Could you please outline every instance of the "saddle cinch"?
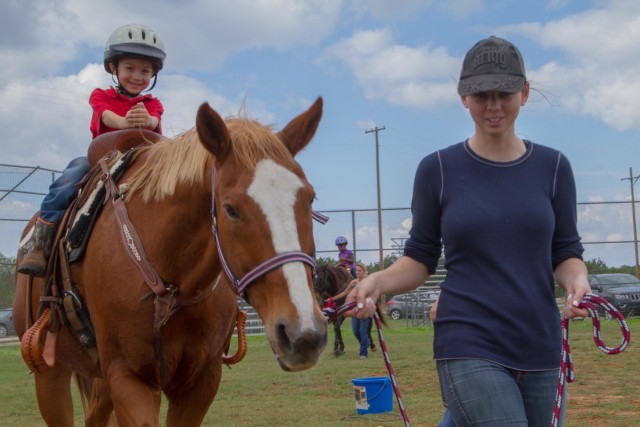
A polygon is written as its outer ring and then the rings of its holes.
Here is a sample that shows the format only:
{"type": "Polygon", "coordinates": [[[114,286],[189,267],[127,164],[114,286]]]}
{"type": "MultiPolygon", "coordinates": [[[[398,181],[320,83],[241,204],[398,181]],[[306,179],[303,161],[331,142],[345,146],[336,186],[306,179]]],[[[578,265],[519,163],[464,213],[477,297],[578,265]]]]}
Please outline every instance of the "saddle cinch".
{"type": "MultiPolygon", "coordinates": [[[[21,341],[21,351],[23,359],[33,372],[42,372],[55,364],[55,350],[57,333],[61,327],[68,327],[73,331],[88,354],[93,366],[88,367],[89,372],[99,367],[95,336],[88,312],[81,295],[76,288],[71,278],[69,264],[81,259],[95,222],[101,211],[106,194],[104,184],[101,179],[103,172],[98,162],[104,159],[116,183],[137,154],[137,148],[157,142],[163,137],[152,131],[141,129],[128,129],[107,133],[96,137],[91,143],[88,150],[88,160],[91,167],[90,171],[77,186],[78,190],[57,229],[52,250],[48,260],[47,272],[38,310],[37,320],[26,332],[21,341]]],[[[27,313],[31,312],[31,300],[27,298],[27,313]]]]}

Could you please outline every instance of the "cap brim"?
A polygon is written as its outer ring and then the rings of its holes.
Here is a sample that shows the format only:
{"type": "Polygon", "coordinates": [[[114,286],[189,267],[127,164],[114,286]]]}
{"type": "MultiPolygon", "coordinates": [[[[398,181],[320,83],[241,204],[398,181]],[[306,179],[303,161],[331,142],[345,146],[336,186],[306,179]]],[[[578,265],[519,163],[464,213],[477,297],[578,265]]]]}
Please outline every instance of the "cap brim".
{"type": "Polygon", "coordinates": [[[461,96],[466,96],[481,92],[494,91],[510,93],[515,93],[521,91],[525,85],[526,78],[522,76],[517,76],[506,74],[486,74],[488,75],[472,76],[468,77],[459,81],[458,88],[458,94],[461,96]]]}

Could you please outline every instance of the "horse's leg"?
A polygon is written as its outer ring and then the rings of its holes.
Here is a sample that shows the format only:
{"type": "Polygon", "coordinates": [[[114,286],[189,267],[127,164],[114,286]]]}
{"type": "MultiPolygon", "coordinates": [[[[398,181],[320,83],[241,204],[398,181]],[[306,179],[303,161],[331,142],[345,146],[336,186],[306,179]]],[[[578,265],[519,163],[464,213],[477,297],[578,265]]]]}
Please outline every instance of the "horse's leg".
{"type": "Polygon", "coordinates": [[[42,373],[35,373],[36,394],[40,411],[44,420],[49,427],[60,426],[65,427],[74,425],[74,418],[72,398],[70,385],[72,372],[58,362],[55,366],[42,373]]]}
{"type": "Polygon", "coordinates": [[[88,409],[85,418],[85,427],[101,427],[108,426],[111,420],[113,412],[113,405],[109,395],[109,391],[106,382],[103,380],[97,378],[93,380],[91,392],[89,399],[88,409]]]}
{"type": "Polygon", "coordinates": [[[334,323],[334,332],[335,336],[334,341],[334,348],[333,355],[340,355],[344,354],[345,345],[342,337],[341,330],[341,326],[344,320],[344,316],[340,315],[334,323]]]}
{"type": "Polygon", "coordinates": [[[117,421],[120,427],[135,426],[143,426],[156,427],[160,425],[159,420],[159,415],[161,400],[161,392],[159,388],[144,383],[132,372],[127,367],[125,362],[121,360],[113,360],[109,365],[106,371],[106,377],[117,421]]]}
{"type": "Polygon", "coordinates": [[[177,392],[169,390],[165,392],[169,403],[166,422],[166,427],[183,427],[200,426],[215,397],[220,383],[222,372],[222,367],[221,360],[217,362],[211,362],[210,368],[203,371],[198,380],[191,389],[181,389],[177,392]]]}

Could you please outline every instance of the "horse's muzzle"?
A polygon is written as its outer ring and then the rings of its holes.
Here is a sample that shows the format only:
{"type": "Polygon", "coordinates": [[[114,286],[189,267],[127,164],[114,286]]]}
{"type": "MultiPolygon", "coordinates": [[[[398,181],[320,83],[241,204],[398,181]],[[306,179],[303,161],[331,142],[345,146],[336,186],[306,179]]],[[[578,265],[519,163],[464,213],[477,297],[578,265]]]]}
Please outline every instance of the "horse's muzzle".
{"type": "Polygon", "coordinates": [[[275,335],[274,341],[267,335],[271,342],[272,348],[278,362],[283,370],[292,372],[306,370],[316,365],[320,355],[326,346],[328,339],[327,324],[324,322],[319,322],[317,328],[300,331],[299,328],[289,326],[284,322],[278,322],[274,329],[275,335]]]}

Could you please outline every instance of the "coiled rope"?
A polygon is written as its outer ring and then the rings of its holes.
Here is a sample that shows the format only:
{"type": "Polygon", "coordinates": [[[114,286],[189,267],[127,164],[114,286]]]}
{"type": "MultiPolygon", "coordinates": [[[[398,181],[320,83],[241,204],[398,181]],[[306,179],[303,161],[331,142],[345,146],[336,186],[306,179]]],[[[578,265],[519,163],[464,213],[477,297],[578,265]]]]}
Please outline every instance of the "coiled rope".
{"type": "MultiPolygon", "coordinates": [[[[594,342],[599,349],[606,354],[612,355],[620,353],[626,348],[630,340],[630,330],[622,314],[611,304],[606,299],[594,294],[586,294],[578,307],[585,308],[589,311],[593,326],[594,342]],[[610,347],[606,346],[601,337],[600,328],[600,318],[597,307],[599,306],[619,323],[622,334],[622,339],[619,347],[610,347]]],[[[566,382],[573,382],[575,377],[569,342],[568,329],[569,322],[567,318],[563,317],[562,322],[562,345],[561,360],[557,391],[551,427],[557,427],[560,415],[563,394],[566,382]]]]}
{"type": "MultiPolygon", "coordinates": [[[[390,359],[382,331],[380,319],[376,311],[374,314],[374,320],[376,325],[378,338],[387,370],[389,375],[400,413],[404,422],[405,427],[410,427],[410,423],[404,406],[402,400],[399,388],[396,380],[395,375],[390,359]]],[[[328,299],[326,304],[322,309],[323,314],[327,317],[328,321],[333,323],[337,318],[341,314],[352,309],[356,306],[355,301],[338,307],[334,300],[328,299]]]]}

